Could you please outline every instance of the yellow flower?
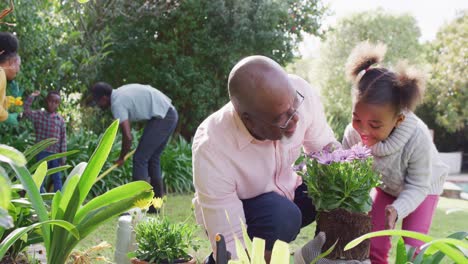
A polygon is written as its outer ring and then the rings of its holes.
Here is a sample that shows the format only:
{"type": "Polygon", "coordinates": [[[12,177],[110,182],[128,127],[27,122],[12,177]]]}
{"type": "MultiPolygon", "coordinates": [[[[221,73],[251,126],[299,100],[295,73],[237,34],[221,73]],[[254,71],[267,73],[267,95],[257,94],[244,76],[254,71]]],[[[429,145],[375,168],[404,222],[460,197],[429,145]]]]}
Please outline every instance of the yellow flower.
{"type": "Polygon", "coordinates": [[[22,98],[21,97],[17,97],[15,100],[15,105],[18,106],[22,106],[23,104],[22,98]]]}
{"type": "Polygon", "coordinates": [[[134,206],[139,208],[143,210],[144,210],[148,209],[151,204],[151,201],[146,200],[144,199],[140,199],[142,200],[137,200],[134,205],[134,206]]]}
{"type": "Polygon", "coordinates": [[[11,96],[7,96],[10,104],[14,104],[15,102],[15,97],[11,96]]]}
{"type": "Polygon", "coordinates": [[[160,209],[162,207],[163,203],[164,203],[162,198],[158,197],[159,198],[154,198],[153,197],[152,204],[155,209],[160,209]]]}

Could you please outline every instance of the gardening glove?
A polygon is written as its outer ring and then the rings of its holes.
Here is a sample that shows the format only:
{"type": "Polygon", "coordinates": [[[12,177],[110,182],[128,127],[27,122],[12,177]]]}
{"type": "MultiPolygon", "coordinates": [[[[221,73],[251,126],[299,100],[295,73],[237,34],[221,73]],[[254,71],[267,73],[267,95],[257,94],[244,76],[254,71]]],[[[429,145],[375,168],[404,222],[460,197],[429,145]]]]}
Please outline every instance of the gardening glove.
{"type": "Polygon", "coordinates": [[[8,117],[5,121],[5,125],[6,124],[13,126],[17,126],[18,124],[18,113],[10,113],[9,112],[8,117]]]}
{"type": "MultiPolygon", "coordinates": [[[[321,253],[322,248],[326,240],[326,236],[324,232],[320,232],[317,236],[295,252],[294,255],[294,264],[310,264],[314,259],[318,257],[321,253]]],[[[333,260],[322,258],[315,263],[320,264],[357,264],[361,263],[366,264],[371,264],[370,260],[358,261],[360,260],[333,260]]]]}

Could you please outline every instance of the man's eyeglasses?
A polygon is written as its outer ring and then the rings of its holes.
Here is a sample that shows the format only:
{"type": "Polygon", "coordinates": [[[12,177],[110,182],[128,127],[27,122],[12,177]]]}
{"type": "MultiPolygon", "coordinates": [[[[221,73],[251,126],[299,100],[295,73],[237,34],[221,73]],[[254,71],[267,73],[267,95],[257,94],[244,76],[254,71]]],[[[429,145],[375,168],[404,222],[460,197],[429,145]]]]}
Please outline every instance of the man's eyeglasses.
{"type": "Polygon", "coordinates": [[[300,107],[304,100],[304,96],[299,92],[296,89],[296,96],[293,103],[292,107],[288,112],[284,114],[280,117],[278,122],[273,123],[265,121],[266,120],[258,119],[266,123],[279,128],[282,129],[286,129],[288,126],[290,122],[297,113],[298,108],[300,107]],[[288,116],[288,113],[292,113],[290,114],[288,116]],[[286,121],[281,121],[284,120],[286,121]]]}

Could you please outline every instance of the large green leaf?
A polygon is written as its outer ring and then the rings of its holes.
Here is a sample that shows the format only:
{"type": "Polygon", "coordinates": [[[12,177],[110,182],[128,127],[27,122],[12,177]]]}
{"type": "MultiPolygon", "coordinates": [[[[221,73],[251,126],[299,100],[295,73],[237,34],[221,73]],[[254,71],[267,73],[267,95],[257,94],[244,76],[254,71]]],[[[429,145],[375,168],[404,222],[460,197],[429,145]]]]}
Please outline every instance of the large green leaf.
{"type": "MultiPolygon", "coordinates": [[[[345,246],[344,250],[348,250],[356,246],[364,240],[375,237],[384,236],[390,236],[395,235],[408,237],[412,238],[417,239],[426,243],[429,243],[435,239],[427,235],[416,232],[411,231],[399,230],[385,230],[383,231],[378,231],[369,233],[359,237],[350,242],[345,246]]],[[[462,263],[467,260],[462,253],[458,250],[453,248],[445,243],[435,243],[431,245],[445,254],[457,263],[462,263]]]]}
{"type": "MultiPolygon", "coordinates": [[[[26,194],[37,214],[40,222],[44,222],[49,220],[48,213],[44,204],[44,202],[34,181],[28,170],[24,167],[19,167],[13,164],[10,164],[16,173],[17,176],[20,180],[25,190],[26,190],[26,194]]],[[[50,240],[50,235],[49,231],[44,224],[41,228],[43,232],[44,240],[46,246],[46,250],[48,250],[47,245],[50,240]]]]}
{"type": "Polygon", "coordinates": [[[55,225],[60,226],[64,228],[70,232],[78,240],[80,237],[78,232],[74,225],[68,222],[60,220],[48,220],[42,222],[36,223],[26,227],[17,228],[4,239],[0,244],[0,259],[2,259],[5,254],[10,246],[14,244],[15,241],[19,239],[28,232],[40,226],[55,225]]]}
{"type": "Polygon", "coordinates": [[[0,208],[7,209],[11,196],[11,183],[7,175],[2,167],[0,167],[0,208]]]}
{"type": "Polygon", "coordinates": [[[6,145],[0,144],[0,162],[12,163],[18,166],[23,166],[26,164],[26,160],[23,154],[19,151],[12,147],[6,145]]]}
{"type": "Polygon", "coordinates": [[[152,186],[148,182],[144,181],[135,181],[113,189],[107,192],[102,195],[95,198],[90,201],[85,205],[79,209],[77,213],[73,222],[76,224],[80,223],[83,219],[90,211],[98,209],[98,208],[117,201],[128,198],[132,197],[142,192],[148,191],[152,191],[152,186]]]}
{"type": "Polygon", "coordinates": [[[77,190],[79,190],[79,204],[82,204],[89,192],[96,179],[104,164],[109,154],[117,132],[118,130],[119,120],[115,120],[105,132],[97,148],[91,157],[86,168],[83,173],[78,186],[77,190]]]}
{"type": "MultiPolygon", "coordinates": [[[[99,226],[99,225],[112,218],[135,207],[136,202],[140,200],[148,200],[152,199],[153,195],[153,191],[143,191],[138,194],[130,198],[127,198],[101,207],[88,213],[79,224],[76,225],[81,237],[84,238],[88,235],[99,226]]],[[[61,243],[62,246],[57,254],[53,259],[54,263],[61,263],[66,260],[66,258],[77,244],[78,240],[72,236],[68,235],[66,241],[61,243]]]]}

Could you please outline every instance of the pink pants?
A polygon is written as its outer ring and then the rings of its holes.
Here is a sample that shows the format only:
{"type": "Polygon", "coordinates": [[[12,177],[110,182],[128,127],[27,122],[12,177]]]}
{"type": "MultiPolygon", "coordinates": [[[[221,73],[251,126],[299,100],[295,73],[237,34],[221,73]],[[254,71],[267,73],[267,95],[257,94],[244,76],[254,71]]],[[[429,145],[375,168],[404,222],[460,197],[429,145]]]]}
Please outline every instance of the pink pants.
{"type": "MultiPolygon", "coordinates": [[[[402,224],[402,230],[406,230],[418,232],[425,234],[427,234],[430,228],[439,197],[438,195],[428,195],[422,203],[413,212],[403,219],[402,224]]],[[[396,198],[386,193],[379,188],[375,188],[371,194],[373,201],[371,214],[373,227],[373,231],[385,230],[385,207],[390,204],[392,204],[396,198]]],[[[388,263],[388,256],[391,246],[391,240],[389,236],[379,237],[371,239],[370,256],[371,263],[374,264],[388,263]]],[[[425,243],[416,239],[404,238],[405,244],[410,245],[413,247],[419,247],[425,243]]]]}

